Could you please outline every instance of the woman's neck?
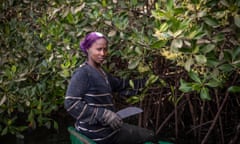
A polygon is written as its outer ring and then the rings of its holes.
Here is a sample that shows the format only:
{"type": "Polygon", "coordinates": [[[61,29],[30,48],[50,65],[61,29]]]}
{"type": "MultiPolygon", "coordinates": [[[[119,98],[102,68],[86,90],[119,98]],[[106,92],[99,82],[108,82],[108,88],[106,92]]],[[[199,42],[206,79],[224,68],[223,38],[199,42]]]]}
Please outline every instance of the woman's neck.
{"type": "Polygon", "coordinates": [[[88,64],[93,67],[97,69],[101,69],[101,64],[95,63],[91,61],[87,61],[88,64]]]}
{"type": "Polygon", "coordinates": [[[101,66],[101,64],[93,63],[91,61],[87,61],[87,64],[96,69],[104,78],[105,79],[106,79],[106,75],[102,69],[101,66]]]}

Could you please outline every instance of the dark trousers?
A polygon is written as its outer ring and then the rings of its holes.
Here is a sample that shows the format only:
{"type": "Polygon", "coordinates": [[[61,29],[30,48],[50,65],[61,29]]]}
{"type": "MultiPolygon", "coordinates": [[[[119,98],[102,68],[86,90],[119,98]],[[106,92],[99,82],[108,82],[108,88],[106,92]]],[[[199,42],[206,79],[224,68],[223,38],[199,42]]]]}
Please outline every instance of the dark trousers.
{"type": "Polygon", "coordinates": [[[154,141],[154,132],[150,130],[133,125],[127,124],[128,123],[124,123],[122,127],[121,127],[119,132],[115,135],[114,135],[113,139],[113,143],[116,144],[143,144],[145,142],[150,142],[154,141]]]}

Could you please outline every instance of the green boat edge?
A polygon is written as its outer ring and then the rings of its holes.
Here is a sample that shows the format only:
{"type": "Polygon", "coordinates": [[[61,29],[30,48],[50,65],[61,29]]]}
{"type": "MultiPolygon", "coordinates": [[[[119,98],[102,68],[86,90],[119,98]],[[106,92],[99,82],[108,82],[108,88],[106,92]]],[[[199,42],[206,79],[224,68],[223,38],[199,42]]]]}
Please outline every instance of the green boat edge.
{"type": "MultiPolygon", "coordinates": [[[[70,135],[71,144],[96,144],[94,141],[82,134],[77,131],[76,130],[74,127],[70,126],[68,128],[68,133],[69,131],[70,135]]],[[[158,141],[158,144],[172,144],[174,143],[163,141],[158,141]]],[[[143,144],[152,144],[152,142],[146,142],[143,144]]]]}

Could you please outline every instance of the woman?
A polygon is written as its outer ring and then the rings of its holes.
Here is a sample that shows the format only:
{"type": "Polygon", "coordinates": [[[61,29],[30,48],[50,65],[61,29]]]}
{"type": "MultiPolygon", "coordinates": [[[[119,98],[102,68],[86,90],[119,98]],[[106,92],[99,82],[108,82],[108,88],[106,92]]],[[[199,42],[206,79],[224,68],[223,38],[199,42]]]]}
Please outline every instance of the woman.
{"type": "Polygon", "coordinates": [[[115,113],[115,109],[113,104],[112,95],[113,92],[118,92],[122,95],[128,96],[137,94],[139,88],[143,87],[146,80],[135,80],[134,83],[135,88],[131,90],[130,89],[129,81],[116,78],[105,72],[101,67],[103,62],[106,58],[108,49],[108,41],[106,37],[102,34],[98,32],[91,32],[81,41],[80,46],[81,50],[86,54],[87,58],[86,62],[82,64],[79,68],[77,68],[73,74],[67,89],[65,100],[65,107],[70,114],[76,119],[75,128],[81,133],[95,141],[96,143],[103,144],[126,144],[143,143],[152,140],[153,136],[154,135],[152,131],[142,128],[136,126],[123,123],[122,119],[115,113]]]}

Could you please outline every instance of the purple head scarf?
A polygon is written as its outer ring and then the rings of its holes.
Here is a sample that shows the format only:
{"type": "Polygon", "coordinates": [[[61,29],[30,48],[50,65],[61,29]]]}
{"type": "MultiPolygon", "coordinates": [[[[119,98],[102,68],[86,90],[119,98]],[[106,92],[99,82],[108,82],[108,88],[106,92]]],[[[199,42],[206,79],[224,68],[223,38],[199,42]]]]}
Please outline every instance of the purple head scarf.
{"type": "Polygon", "coordinates": [[[97,40],[101,38],[103,38],[107,41],[108,41],[107,39],[102,33],[98,32],[92,32],[88,34],[87,34],[85,38],[80,42],[80,48],[87,56],[87,49],[89,49],[93,43],[97,40]]]}

